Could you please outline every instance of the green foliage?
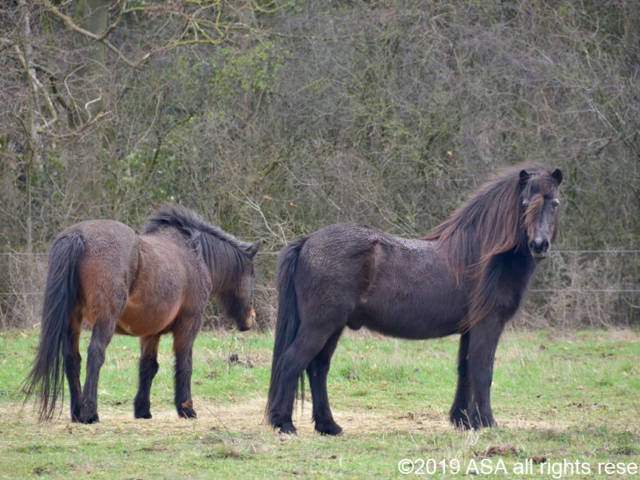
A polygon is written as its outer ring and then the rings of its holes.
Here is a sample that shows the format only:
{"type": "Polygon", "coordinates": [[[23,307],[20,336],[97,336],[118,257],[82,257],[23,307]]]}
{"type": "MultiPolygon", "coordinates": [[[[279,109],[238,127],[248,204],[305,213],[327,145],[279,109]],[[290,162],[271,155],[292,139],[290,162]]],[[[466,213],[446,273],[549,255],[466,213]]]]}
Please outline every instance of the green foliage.
{"type": "MultiPolygon", "coordinates": [[[[243,92],[255,95],[264,94],[273,94],[277,89],[280,71],[283,67],[286,58],[291,54],[273,41],[263,41],[244,51],[229,47],[220,48],[216,53],[214,67],[210,70],[208,79],[212,97],[221,104],[243,92]]],[[[199,62],[190,67],[195,70],[205,68],[205,63],[199,62]]]]}

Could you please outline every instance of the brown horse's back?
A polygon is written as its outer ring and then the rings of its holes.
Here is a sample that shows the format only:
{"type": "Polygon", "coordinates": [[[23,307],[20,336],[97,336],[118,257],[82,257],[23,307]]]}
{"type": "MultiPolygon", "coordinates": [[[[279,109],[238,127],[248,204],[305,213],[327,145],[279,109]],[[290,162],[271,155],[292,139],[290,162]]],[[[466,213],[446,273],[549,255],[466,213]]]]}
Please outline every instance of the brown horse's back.
{"type": "Polygon", "coordinates": [[[88,323],[92,325],[104,318],[110,318],[122,312],[127,300],[130,289],[137,276],[139,249],[139,241],[135,232],[129,227],[119,222],[108,220],[97,220],[78,223],[62,233],[79,232],[84,240],[85,250],[79,263],[80,301],[81,314],[88,323]]]}
{"type": "Polygon", "coordinates": [[[79,313],[92,326],[104,319],[118,318],[116,329],[118,333],[139,336],[155,335],[167,330],[182,309],[194,303],[201,304],[208,297],[211,285],[188,289],[187,285],[196,286],[204,282],[196,279],[208,278],[201,264],[189,249],[184,248],[184,240],[175,232],[169,231],[140,237],[128,226],[115,221],[101,220],[80,223],[68,229],[81,233],[85,243],[85,250],[79,265],[80,296],[79,313]]]}

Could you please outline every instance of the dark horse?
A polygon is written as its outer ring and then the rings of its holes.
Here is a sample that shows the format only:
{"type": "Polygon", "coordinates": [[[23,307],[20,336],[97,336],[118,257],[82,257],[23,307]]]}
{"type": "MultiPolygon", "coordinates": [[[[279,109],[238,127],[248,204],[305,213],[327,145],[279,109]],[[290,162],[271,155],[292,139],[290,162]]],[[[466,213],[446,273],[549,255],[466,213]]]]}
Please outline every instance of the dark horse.
{"type": "Polygon", "coordinates": [[[49,420],[53,415],[58,395],[63,388],[62,367],[66,374],[70,391],[71,420],[86,423],[98,422],[97,393],[99,372],[105,360],[105,351],[114,333],[141,337],[138,392],[134,402],[135,418],[150,418],[150,387],[158,369],[157,356],[160,337],[169,332],[173,333],[175,360],[175,404],[179,417],[196,418],[191,397],[192,347],[201,324],[203,310],[212,294],[219,299],[227,315],[235,320],[241,331],[251,328],[255,314],[253,308],[253,259],[261,243],[244,244],[185,208],[167,205],[152,217],[142,235],[138,236],[126,225],[110,220],[87,221],[74,225],[57,236],[51,249],[44,301],[40,342],[34,365],[24,387],[28,397],[35,393],[40,399],[40,420],[49,420]],[[86,380],[81,393],[79,339],[83,319],[92,327],[92,333],[88,351],[86,380]]]}
{"type": "Polygon", "coordinates": [[[412,339],[434,338],[461,333],[457,390],[449,418],[458,427],[471,428],[493,425],[490,397],[495,351],[505,324],[517,312],[538,263],[546,255],[555,236],[558,219],[558,188],[562,180],[561,170],[550,172],[536,165],[506,170],[472,194],[468,201],[423,239],[411,240],[399,238],[369,227],[350,224],[333,225],[290,244],[281,252],[278,263],[279,305],[267,413],[270,423],[284,433],[295,433],[292,414],[298,379],[302,380],[306,368],[312,394],[315,429],[322,434],[338,435],[342,428],[334,421],[329,405],[326,382],[332,356],[344,327],[358,329],[363,326],[386,335],[412,339]]]}

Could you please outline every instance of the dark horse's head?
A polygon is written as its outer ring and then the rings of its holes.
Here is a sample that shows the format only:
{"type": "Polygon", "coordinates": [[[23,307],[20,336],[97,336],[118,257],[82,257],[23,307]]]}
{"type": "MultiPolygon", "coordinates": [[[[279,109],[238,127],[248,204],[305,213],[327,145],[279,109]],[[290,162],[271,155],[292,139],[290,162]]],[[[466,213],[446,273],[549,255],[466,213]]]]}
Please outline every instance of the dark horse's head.
{"type": "Polygon", "coordinates": [[[163,228],[174,228],[180,231],[190,245],[204,261],[210,273],[211,285],[211,294],[217,296],[227,316],[235,321],[239,330],[246,331],[252,327],[255,319],[255,312],[253,306],[254,258],[261,245],[261,240],[252,244],[241,242],[221,229],[211,225],[198,215],[188,209],[175,205],[167,204],[152,217],[143,233],[153,233],[163,228]]]}
{"type": "Polygon", "coordinates": [[[522,186],[520,197],[523,222],[525,230],[527,248],[534,259],[542,259],[546,257],[557,232],[560,200],[558,188],[562,181],[562,172],[558,168],[551,173],[545,170],[530,172],[523,168],[519,173],[519,181],[522,186]]]}
{"type": "Polygon", "coordinates": [[[538,165],[528,165],[503,170],[472,194],[467,201],[446,220],[431,231],[424,239],[437,241],[460,285],[466,280],[472,285],[470,296],[468,318],[463,325],[463,329],[469,328],[482,320],[492,308],[499,283],[502,257],[511,253],[515,254],[526,263],[531,258],[536,262],[546,256],[556,234],[559,215],[559,186],[562,181],[562,172],[557,169],[552,172],[538,165]]]}

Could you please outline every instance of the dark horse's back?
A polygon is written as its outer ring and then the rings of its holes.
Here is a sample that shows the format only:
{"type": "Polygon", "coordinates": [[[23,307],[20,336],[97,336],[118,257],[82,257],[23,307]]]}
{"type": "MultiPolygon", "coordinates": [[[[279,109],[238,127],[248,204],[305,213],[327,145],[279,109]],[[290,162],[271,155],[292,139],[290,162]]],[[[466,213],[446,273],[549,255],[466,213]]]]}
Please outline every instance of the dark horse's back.
{"type": "Polygon", "coordinates": [[[456,280],[434,242],[399,238],[371,227],[352,224],[337,224],[322,229],[308,237],[300,250],[294,281],[299,305],[301,322],[345,322],[350,328],[357,329],[363,326],[388,335],[406,338],[434,338],[456,333],[460,322],[466,314],[466,299],[456,286],[456,280]]]}

